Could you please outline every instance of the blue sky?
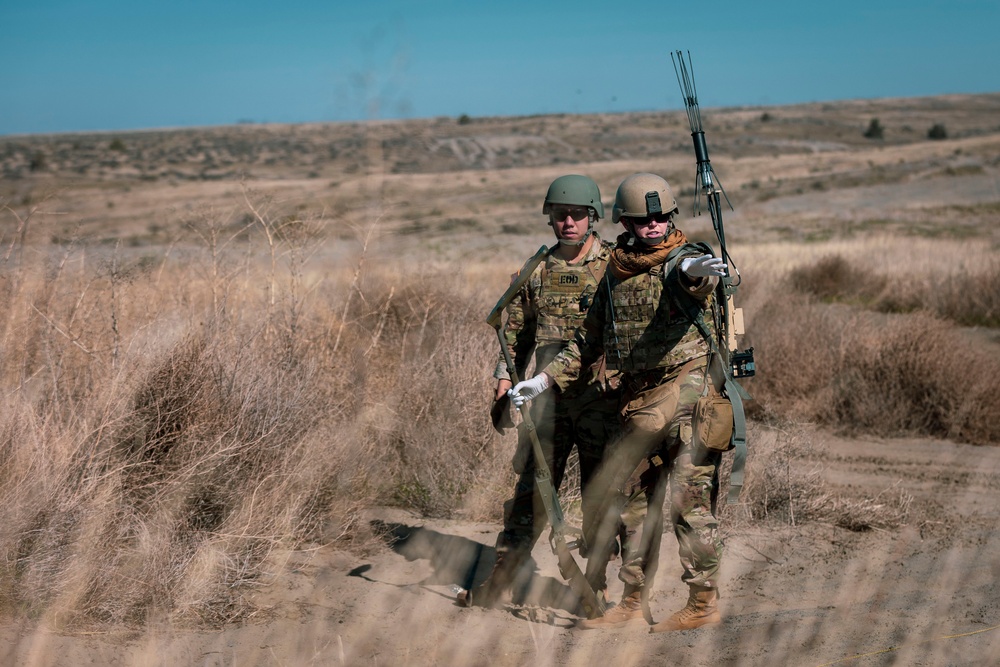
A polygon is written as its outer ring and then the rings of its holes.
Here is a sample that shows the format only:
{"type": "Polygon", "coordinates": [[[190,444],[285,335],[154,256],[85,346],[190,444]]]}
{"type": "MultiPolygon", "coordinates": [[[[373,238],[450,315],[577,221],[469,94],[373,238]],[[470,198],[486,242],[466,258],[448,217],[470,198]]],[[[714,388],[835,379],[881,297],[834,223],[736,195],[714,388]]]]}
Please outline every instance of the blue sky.
{"type": "Polygon", "coordinates": [[[830,100],[1000,91],[1000,2],[979,0],[925,1],[751,2],[593,2],[396,0],[304,1],[216,0],[157,2],[109,0],[0,0],[0,134],[114,130],[259,122],[302,122],[443,116],[482,116],[596,112],[683,108],[669,53],[678,49],[691,51],[701,106],[765,105],[830,100]]]}

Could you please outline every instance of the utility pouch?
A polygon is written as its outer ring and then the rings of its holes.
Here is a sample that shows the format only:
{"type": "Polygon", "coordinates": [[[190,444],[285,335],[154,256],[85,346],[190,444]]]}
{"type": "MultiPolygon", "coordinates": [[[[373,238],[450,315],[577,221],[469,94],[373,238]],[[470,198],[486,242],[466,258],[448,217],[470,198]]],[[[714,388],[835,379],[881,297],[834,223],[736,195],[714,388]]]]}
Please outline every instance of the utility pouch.
{"type": "Polygon", "coordinates": [[[711,394],[697,399],[692,417],[693,442],[697,446],[701,446],[710,450],[727,451],[735,447],[732,438],[734,431],[734,415],[733,406],[729,398],[718,394],[711,394]]]}

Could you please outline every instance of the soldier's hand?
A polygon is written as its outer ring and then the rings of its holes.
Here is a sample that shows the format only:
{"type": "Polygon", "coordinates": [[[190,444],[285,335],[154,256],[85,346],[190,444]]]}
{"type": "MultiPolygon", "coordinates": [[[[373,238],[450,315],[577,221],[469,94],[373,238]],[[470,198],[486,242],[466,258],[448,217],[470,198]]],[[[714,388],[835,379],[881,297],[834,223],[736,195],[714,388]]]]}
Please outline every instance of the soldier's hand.
{"type": "Polygon", "coordinates": [[[510,411],[511,401],[507,395],[503,394],[500,398],[494,401],[490,411],[491,422],[495,430],[501,435],[505,434],[507,429],[514,427],[514,422],[510,411]]]}
{"type": "Polygon", "coordinates": [[[498,380],[496,393],[495,400],[499,400],[504,397],[507,393],[512,387],[512,381],[505,379],[498,380]]]}
{"type": "Polygon", "coordinates": [[[695,257],[689,257],[682,260],[680,264],[680,270],[689,276],[694,277],[719,277],[724,276],[727,266],[721,258],[717,258],[710,255],[702,255],[695,257]]]}
{"type": "Polygon", "coordinates": [[[517,408],[536,397],[546,390],[549,386],[549,381],[547,376],[543,372],[530,379],[520,382],[508,391],[508,395],[517,408]]]}

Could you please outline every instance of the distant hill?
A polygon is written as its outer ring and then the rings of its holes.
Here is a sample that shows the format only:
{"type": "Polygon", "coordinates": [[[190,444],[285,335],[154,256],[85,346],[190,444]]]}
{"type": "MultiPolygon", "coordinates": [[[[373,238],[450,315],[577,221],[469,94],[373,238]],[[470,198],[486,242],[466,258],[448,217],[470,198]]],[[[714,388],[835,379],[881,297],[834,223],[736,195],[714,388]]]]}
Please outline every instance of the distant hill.
{"type": "MultiPolygon", "coordinates": [[[[76,180],[235,179],[243,175],[254,178],[337,178],[376,169],[388,173],[431,173],[584,164],[607,161],[658,158],[692,151],[685,112],[669,112],[574,115],[561,114],[518,117],[448,118],[343,123],[283,124],[241,124],[203,128],[0,137],[0,178],[14,180],[45,174],[76,180]]],[[[732,157],[804,153],[871,146],[873,140],[863,136],[872,119],[878,119],[883,131],[880,143],[887,146],[926,141],[931,127],[941,125],[949,139],[1000,133],[1000,93],[847,101],[781,106],[702,109],[712,153],[732,157]]]]}
{"type": "MultiPolygon", "coordinates": [[[[607,203],[625,174],[653,170],[669,179],[685,214],[693,209],[695,160],[685,112],[641,113],[433,119],[287,125],[249,124],[203,128],[0,137],[0,202],[23,217],[48,197],[47,211],[59,214],[32,222],[33,242],[125,243],[134,247],[176,243],[183,226],[211,214],[234,229],[248,222],[241,187],[268,197],[270,216],[315,219],[325,234],[351,236],[376,219],[380,229],[427,239],[464,236],[507,244],[514,236],[536,235],[541,221],[540,199],[548,182],[564,173],[585,173],[596,179],[607,203]]],[[[957,225],[991,235],[998,207],[995,180],[1000,164],[1000,93],[769,106],[701,109],[711,160],[739,215],[756,222],[737,228],[761,239],[765,229],[781,238],[826,237],[841,230],[914,224],[913,209],[920,208],[919,224],[930,233],[954,232],[957,225]],[[846,216],[853,220],[848,227],[831,223],[846,216]]],[[[0,219],[5,237],[17,227],[16,215],[0,219]]]]}

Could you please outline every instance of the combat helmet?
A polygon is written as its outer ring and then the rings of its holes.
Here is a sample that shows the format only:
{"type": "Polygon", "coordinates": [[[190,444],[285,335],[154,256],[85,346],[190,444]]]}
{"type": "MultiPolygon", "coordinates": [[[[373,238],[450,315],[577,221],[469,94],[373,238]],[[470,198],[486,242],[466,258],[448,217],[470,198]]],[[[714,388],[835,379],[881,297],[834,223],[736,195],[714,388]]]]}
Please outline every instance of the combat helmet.
{"type": "Polygon", "coordinates": [[[650,173],[636,173],[626,178],[620,185],[617,191],[612,214],[613,222],[618,223],[622,217],[630,217],[643,218],[658,213],[678,213],[679,209],[670,189],[668,182],[660,176],[650,173]]]}
{"type": "Polygon", "coordinates": [[[594,210],[596,220],[604,217],[604,211],[599,189],[596,183],[587,176],[572,174],[558,177],[549,186],[543,205],[542,213],[548,214],[552,205],[586,206],[594,210]]]}

